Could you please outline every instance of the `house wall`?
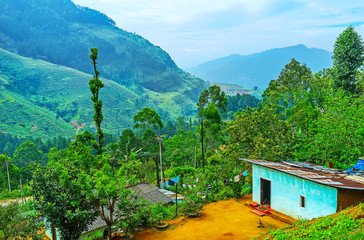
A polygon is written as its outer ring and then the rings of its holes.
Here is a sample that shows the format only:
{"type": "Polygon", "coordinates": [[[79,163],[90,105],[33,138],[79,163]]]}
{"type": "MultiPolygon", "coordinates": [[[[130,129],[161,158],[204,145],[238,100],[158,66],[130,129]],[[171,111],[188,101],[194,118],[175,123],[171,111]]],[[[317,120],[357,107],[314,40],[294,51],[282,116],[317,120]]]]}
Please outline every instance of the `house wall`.
{"type": "Polygon", "coordinates": [[[260,203],[260,177],[271,181],[271,208],[275,210],[297,219],[297,218],[310,219],[335,213],[337,209],[337,190],[338,189],[316,183],[297,177],[274,170],[253,164],[253,201],[260,203]],[[305,196],[305,208],[300,208],[300,195],[305,196]]]}
{"type": "Polygon", "coordinates": [[[359,203],[364,202],[364,190],[360,190],[342,189],[338,189],[338,198],[337,211],[340,211],[348,207],[359,204],[359,203]]]}

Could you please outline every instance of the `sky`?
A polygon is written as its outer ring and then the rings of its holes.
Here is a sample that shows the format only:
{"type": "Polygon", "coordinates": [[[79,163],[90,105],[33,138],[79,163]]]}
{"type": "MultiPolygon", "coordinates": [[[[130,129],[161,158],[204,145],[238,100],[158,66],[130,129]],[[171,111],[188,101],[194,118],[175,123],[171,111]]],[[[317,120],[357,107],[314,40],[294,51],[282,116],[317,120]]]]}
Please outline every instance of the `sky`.
{"type": "Polygon", "coordinates": [[[119,28],[140,35],[169,53],[178,66],[185,69],[207,61],[233,54],[247,55],[271,49],[303,44],[309,47],[319,48],[332,51],[334,43],[338,35],[349,25],[353,25],[359,34],[364,35],[364,0],[323,0],[319,1],[307,0],[73,0],[76,4],[92,8],[104,13],[114,20],[119,28]]]}

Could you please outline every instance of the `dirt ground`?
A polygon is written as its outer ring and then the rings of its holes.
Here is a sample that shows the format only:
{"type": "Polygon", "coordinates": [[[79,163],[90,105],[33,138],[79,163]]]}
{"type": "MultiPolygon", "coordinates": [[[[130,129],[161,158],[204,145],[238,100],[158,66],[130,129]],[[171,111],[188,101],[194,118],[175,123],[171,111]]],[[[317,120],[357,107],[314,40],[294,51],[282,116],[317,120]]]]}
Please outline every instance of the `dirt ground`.
{"type": "Polygon", "coordinates": [[[269,231],[287,226],[287,224],[267,216],[261,217],[250,212],[251,209],[243,203],[251,201],[251,197],[244,197],[237,202],[233,199],[212,203],[205,206],[200,217],[194,218],[181,218],[170,221],[170,226],[168,230],[161,231],[154,228],[135,233],[135,240],[152,240],[156,239],[161,240],[183,240],[187,239],[192,240],[220,240],[251,239],[269,231]],[[258,228],[258,220],[260,219],[264,226],[264,228],[258,228]]]}
{"type": "MultiPolygon", "coordinates": [[[[5,206],[12,202],[15,202],[22,203],[22,199],[20,198],[16,198],[18,199],[11,199],[1,200],[0,203],[1,206],[5,206]]],[[[33,197],[31,196],[29,197],[25,197],[26,201],[31,200],[33,200],[33,197]]]]}

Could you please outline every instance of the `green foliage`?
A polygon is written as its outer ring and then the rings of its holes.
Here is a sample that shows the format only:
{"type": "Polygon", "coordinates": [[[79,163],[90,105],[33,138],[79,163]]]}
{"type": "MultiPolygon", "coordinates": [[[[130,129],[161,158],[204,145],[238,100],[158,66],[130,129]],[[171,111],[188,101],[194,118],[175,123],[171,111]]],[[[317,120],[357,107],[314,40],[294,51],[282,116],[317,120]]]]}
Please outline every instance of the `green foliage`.
{"type": "Polygon", "coordinates": [[[19,167],[26,167],[30,165],[32,163],[38,163],[38,164],[42,163],[43,153],[39,151],[34,143],[28,140],[20,145],[15,151],[13,160],[14,164],[18,166],[19,167]]]}
{"type": "Polygon", "coordinates": [[[15,51],[24,56],[41,59],[45,59],[53,63],[66,66],[86,72],[90,71],[87,59],[88,46],[95,46],[102,52],[103,63],[99,66],[105,77],[139,91],[143,88],[159,92],[169,92],[182,89],[190,98],[206,85],[200,80],[180,70],[165,51],[134,33],[130,33],[116,27],[114,21],[96,10],[78,6],[71,1],[58,1],[54,5],[45,0],[39,1],[32,1],[20,0],[15,3],[11,1],[6,1],[1,5],[0,10],[4,14],[0,21],[0,26],[7,26],[1,29],[0,42],[6,42],[3,46],[7,49],[15,51]]]}
{"type": "MultiPolygon", "coordinates": [[[[173,178],[177,176],[180,176],[182,178],[185,176],[194,177],[196,175],[197,171],[198,170],[192,167],[172,167],[174,168],[170,168],[169,173],[169,177],[173,178]]],[[[168,173],[166,173],[166,176],[168,176],[168,173]]]]}
{"type": "Polygon", "coordinates": [[[7,0],[0,6],[0,11],[4,13],[0,20],[0,25],[5,27],[0,29],[0,38],[1,46],[4,50],[0,49],[1,60],[0,85],[0,103],[2,103],[0,114],[3,118],[0,125],[0,129],[16,134],[46,136],[56,136],[61,133],[66,136],[73,136],[80,127],[93,130],[92,119],[92,108],[85,87],[90,76],[84,73],[92,70],[87,58],[90,45],[100,49],[102,62],[98,67],[106,78],[103,100],[108,107],[103,114],[111,117],[105,119],[103,131],[115,133],[132,125],[131,119],[138,109],[145,107],[152,107],[158,111],[163,119],[174,117],[195,115],[194,105],[199,92],[208,85],[205,82],[179,69],[166,52],[138,35],[116,28],[113,21],[100,12],[76,5],[71,1],[57,1],[56,5],[45,1],[28,1],[22,0],[15,2],[7,0]],[[7,51],[18,53],[13,54],[7,51]]]}
{"type": "Polygon", "coordinates": [[[234,115],[234,113],[239,111],[244,110],[249,106],[251,108],[255,108],[257,107],[260,100],[256,97],[249,94],[244,94],[240,95],[239,92],[237,95],[233,96],[227,96],[228,101],[227,110],[226,109],[227,114],[227,118],[232,119],[233,119],[234,115]]]}
{"type": "MultiPolygon", "coordinates": [[[[4,69],[0,73],[0,114],[2,118],[0,125],[0,130],[22,137],[32,136],[44,139],[61,135],[68,138],[86,129],[94,133],[96,132],[96,127],[93,123],[93,107],[90,101],[90,93],[88,83],[92,76],[76,70],[38,60],[23,57],[0,49],[0,68],[4,69]],[[17,89],[17,86],[22,86],[26,82],[30,84],[37,80],[39,84],[32,94],[17,89]]],[[[105,85],[100,95],[104,102],[103,115],[108,117],[103,120],[102,127],[105,133],[120,134],[121,130],[133,127],[133,117],[139,109],[146,107],[154,108],[160,115],[162,119],[175,118],[182,116],[190,117],[196,114],[195,103],[201,87],[205,86],[203,82],[195,86],[190,86],[180,87],[176,91],[165,93],[159,93],[144,89],[139,90],[131,90],[109,79],[102,79],[105,85]],[[186,97],[190,90],[194,92],[190,97],[186,97]],[[197,90],[193,90],[196,86],[197,90]]],[[[103,56],[99,56],[103,64],[105,60],[103,56]]],[[[90,67],[87,67],[87,72],[91,71],[90,67]]],[[[103,75],[105,71],[101,68],[103,75]]],[[[84,59],[87,65],[88,60],[84,59]]]]}
{"type": "Polygon", "coordinates": [[[145,107],[147,108],[143,108],[143,110],[138,112],[135,116],[134,114],[134,123],[135,123],[133,127],[135,129],[140,129],[138,128],[145,129],[160,129],[163,127],[163,123],[160,116],[159,115],[154,109],[149,108],[145,107]]]}
{"type": "MultiPolygon", "coordinates": [[[[19,179],[21,178],[21,174],[20,170],[17,166],[13,164],[12,160],[7,157],[6,155],[0,154],[0,171],[1,169],[0,176],[0,190],[1,188],[3,195],[2,193],[0,198],[10,198],[8,179],[7,171],[6,166],[6,162],[4,161],[8,160],[9,161],[8,170],[9,168],[10,185],[12,190],[14,190],[18,187],[19,183],[19,179]]],[[[14,195],[14,191],[12,191],[12,195],[14,195]]]]}
{"type": "Polygon", "coordinates": [[[150,226],[153,220],[153,207],[152,207],[144,202],[142,200],[138,199],[139,203],[132,202],[132,213],[129,213],[128,216],[118,223],[119,226],[124,228],[127,233],[131,233],[135,231],[135,230],[139,230],[143,228],[143,227],[150,226]]]}
{"type": "MultiPolygon", "coordinates": [[[[49,162],[47,166],[37,168],[33,175],[33,184],[32,186],[37,210],[41,211],[44,217],[46,217],[52,227],[56,227],[60,232],[63,239],[78,239],[80,235],[95,218],[97,213],[91,200],[88,196],[88,192],[93,190],[93,185],[89,180],[89,175],[92,171],[92,169],[99,168],[98,160],[92,153],[92,148],[78,139],[66,149],[58,151],[55,149],[49,152],[49,162]]],[[[81,137],[79,139],[86,139],[81,137]]]]}
{"type": "Polygon", "coordinates": [[[163,221],[169,219],[170,215],[170,210],[169,212],[168,207],[161,203],[157,203],[159,204],[153,204],[151,208],[152,214],[152,220],[153,222],[157,221],[158,222],[163,221]]]}
{"type": "Polygon", "coordinates": [[[292,133],[292,124],[282,120],[280,115],[276,114],[275,110],[267,105],[262,111],[254,111],[249,108],[237,115],[236,120],[231,124],[227,130],[230,137],[230,144],[236,144],[238,153],[239,154],[247,158],[268,160],[275,161],[280,161],[283,159],[292,158],[292,154],[291,150],[294,145],[295,141],[294,142],[295,137],[292,133]]]}
{"type": "Polygon", "coordinates": [[[98,56],[98,49],[96,48],[91,48],[91,51],[90,58],[92,61],[94,69],[95,74],[91,80],[89,82],[90,90],[92,94],[91,100],[94,102],[94,112],[93,119],[96,125],[97,131],[97,133],[96,131],[98,143],[96,147],[95,145],[96,153],[98,154],[102,154],[102,151],[104,140],[105,135],[101,128],[101,124],[103,120],[102,110],[102,106],[103,104],[101,100],[99,100],[99,93],[100,89],[104,87],[103,83],[99,78],[100,73],[96,68],[98,56]]]}
{"type": "Polygon", "coordinates": [[[197,213],[203,209],[203,201],[200,195],[194,194],[190,194],[190,195],[186,197],[181,205],[181,212],[185,214],[186,215],[192,214],[196,214],[197,213]]]}
{"type": "Polygon", "coordinates": [[[271,238],[279,240],[290,239],[357,239],[352,237],[353,231],[361,227],[361,221],[356,219],[351,216],[342,213],[337,216],[331,216],[317,219],[314,223],[302,220],[298,222],[289,229],[279,229],[271,233],[271,238]]]}
{"type": "Polygon", "coordinates": [[[185,166],[187,165],[192,167],[194,166],[195,148],[198,144],[196,136],[190,131],[185,133],[183,130],[179,130],[178,133],[168,139],[164,143],[165,150],[164,152],[165,166],[177,167],[181,166],[185,166]]]}
{"type": "Polygon", "coordinates": [[[176,128],[177,130],[181,130],[186,132],[190,130],[190,127],[186,120],[186,118],[182,117],[178,117],[176,121],[176,128]]]}
{"type": "Polygon", "coordinates": [[[346,91],[353,94],[357,93],[356,78],[356,71],[362,66],[364,59],[364,45],[361,37],[355,30],[353,26],[349,26],[338,36],[334,45],[333,56],[333,65],[336,72],[334,82],[334,88],[337,89],[342,88],[346,91]]]}
{"type": "Polygon", "coordinates": [[[269,84],[268,88],[263,92],[263,97],[269,97],[271,101],[278,101],[282,106],[284,100],[288,100],[288,109],[294,106],[297,93],[305,92],[309,89],[312,77],[311,70],[305,65],[307,64],[302,64],[293,58],[289,64],[285,65],[284,70],[283,68],[277,80],[272,80],[269,84]]]}
{"type": "Polygon", "coordinates": [[[359,157],[364,154],[364,149],[362,140],[364,139],[364,125],[362,124],[364,116],[364,109],[363,98],[359,98],[353,99],[345,95],[345,93],[339,91],[326,99],[326,102],[324,106],[325,114],[320,114],[314,126],[312,123],[309,127],[309,131],[316,134],[306,137],[305,143],[308,147],[307,152],[308,153],[307,160],[313,161],[317,164],[323,165],[329,161],[333,161],[335,168],[346,168],[348,164],[355,163],[359,157]]]}
{"type": "Polygon", "coordinates": [[[40,232],[42,225],[38,219],[39,217],[34,210],[32,203],[27,205],[20,205],[15,202],[13,202],[6,205],[0,205],[0,234],[2,233],[2,239],[19,239],[30,238],[36,240],[40,240],[44,238],[44,237],[40,232]]]}
{"type": "MultiPolygon", "coordinates": [[[[25,184],[21,186],[23,187],[23,192],[19,189],[14,189],[14,185],[10,185],[12,186],[12,190],[11,195],[8,190],[9,189],[6,189],[1,192],[0,193],[0,200],[7,199],[5,200],[14,199],[20,199],[23,197],[29,197],[33,195],[32,190],[32,189],[29,185],[25,184]]],[[[18,188],[20,188],[19,185],[18,188]]]]}
{"type": "Polygon", "coordinates": [[[198,108],[199,116],[201,117],[203,116],[208,118],[209,117],[205,116],[204,109],[209,106],[211,105],[215,106],[218,110],[220,114],[225,114],[228,102],[224,92],[222,91],[221,90],[219,86],[214,85],[212,86],[211,86],[207,89],[203,90],[200,94],[199,100],[197,104],[198,108]]]}
{"type": "Polygon", "coordinates": [[[56,227],[60,233],[63,239],[78,239],[82,232],[87,229],[87,225],[91,224],[96,215],[93,210],[92,203],[87,197],[83,189],[91,186],[86,186],[86,176],[78,171],[75,167],[73,163],[69,162],[64,165],[58,164],[54,164],[50,167],[39,168],[34,174],[33,184],[34,196],[37,204],[36,207],[50,223],[50,227],[56,227]]]}

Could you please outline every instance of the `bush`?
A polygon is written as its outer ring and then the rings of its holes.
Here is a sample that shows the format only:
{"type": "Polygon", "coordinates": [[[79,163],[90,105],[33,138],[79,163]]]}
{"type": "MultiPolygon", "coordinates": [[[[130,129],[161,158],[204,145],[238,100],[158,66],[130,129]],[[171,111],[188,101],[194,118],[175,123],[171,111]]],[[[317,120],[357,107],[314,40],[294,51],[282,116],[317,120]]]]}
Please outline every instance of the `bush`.
{"type": "Polygon", "coordinates": [[[203,206],[203,204],[200,196],[193,195],[186,198],[181,205],[181,212],[185,214],[183,215],[193,214],[197,213],[202,210],[203,206]]]}
{"type": "Polygon", "coordinates": [[[161,203],[157,203],[159,204],[154,204],[151,209],[152,214],[151,219],[152,222],[158,222],[162,221],[167,220],[171,217],[171,209],[167,208],[169,207],[164,205],[161,203]]]}

